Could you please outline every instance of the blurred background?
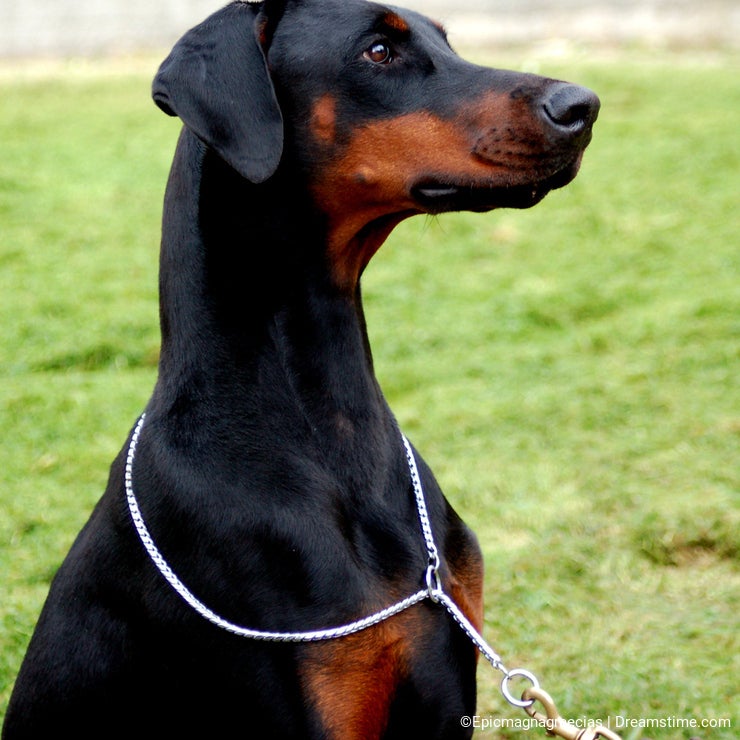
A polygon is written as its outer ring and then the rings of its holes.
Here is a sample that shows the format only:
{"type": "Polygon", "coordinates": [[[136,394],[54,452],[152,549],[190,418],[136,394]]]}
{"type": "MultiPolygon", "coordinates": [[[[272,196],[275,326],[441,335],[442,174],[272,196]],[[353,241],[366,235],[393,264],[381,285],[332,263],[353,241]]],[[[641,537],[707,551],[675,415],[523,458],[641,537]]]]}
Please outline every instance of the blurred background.
{"type": "MultiPolygon", "coordinates": [[[[740,2],[736,0],[456,0],[407,0],[399,4],[431,14],[446,24],[454,43],[507,43],[530,44],[546,39],[568,38],[597,44],[638,43],[653,46],[740,46],[740,2]]],[[[225,3],[221,0],[129,0],[124,3],[102,3],[98,0],[32,0],[4,0],[0,5],[0,57],[48,55],[92,55],[139,51],[168,45],[185,30],[225,3]]]]}

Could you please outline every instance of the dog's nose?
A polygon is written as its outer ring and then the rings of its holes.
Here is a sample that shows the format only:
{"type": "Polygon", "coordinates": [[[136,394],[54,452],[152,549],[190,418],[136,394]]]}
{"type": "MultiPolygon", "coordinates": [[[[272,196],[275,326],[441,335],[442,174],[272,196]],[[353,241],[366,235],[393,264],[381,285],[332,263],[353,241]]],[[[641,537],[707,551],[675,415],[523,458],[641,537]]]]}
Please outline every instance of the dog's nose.
{"type": "Polygon", "coordinates": [[[586,88],[566,83],[558,83],[549,88],[541,102],[546,120],[556,129],[565,134],[572,134],[590,130],[598,115],[600,104],[598,96],[586,88]]]}

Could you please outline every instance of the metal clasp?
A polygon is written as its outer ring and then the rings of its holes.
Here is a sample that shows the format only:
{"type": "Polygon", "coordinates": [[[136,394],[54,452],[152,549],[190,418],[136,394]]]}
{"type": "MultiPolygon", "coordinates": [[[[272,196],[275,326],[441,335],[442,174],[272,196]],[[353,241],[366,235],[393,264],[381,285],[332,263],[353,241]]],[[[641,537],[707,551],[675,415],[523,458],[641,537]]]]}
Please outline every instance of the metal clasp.
{"type": "Polygon", "coordinates": [[[533,686],[526,689],[522,695],[522,700],[532,702],[523,709],[533,718],[539,722],[546,728],[548,736],[553,737],[557,736],[566,740],[596,740],[600,738],[607,740],[621,740],[620,736],[609,729],[600,724],[585,728],[581,728],[561,717],[551,696],[541,688],[533,686]],[[535,702],[541,703],[545,710],[545,714],[535,709],[535,702]]]}
{"type": "Polygon", "coordinates": [[[438,594],[443,590],[439,573],[440,559],[435,547],[434,551],[429,551],[429,563],[426,571],[425,578],[429,597],[435,604],[439,602],[438,594]]]}

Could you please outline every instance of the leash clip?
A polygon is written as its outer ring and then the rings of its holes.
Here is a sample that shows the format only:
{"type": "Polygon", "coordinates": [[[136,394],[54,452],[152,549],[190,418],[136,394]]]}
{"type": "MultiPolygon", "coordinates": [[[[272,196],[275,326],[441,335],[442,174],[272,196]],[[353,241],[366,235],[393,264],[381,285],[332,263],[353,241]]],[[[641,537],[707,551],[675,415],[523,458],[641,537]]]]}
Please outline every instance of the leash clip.
{"type": "Polygon", "coordinates": [[[601,737],[605,740],[621,740],[620,736],[609,729],[600,724],[595,724],[591,727],[583,728],[577,726],[562,717],[559,713],[552,697],[545,691],[537,686],[531,686],[522,693],[522,700],[531,702],[523,708],[528,714],[546,728],[546,734],[551,737],[559,737],[565,740],[597,740],[601,737]],[[545,708],[545,713],[536,710],[534,705],[537,701],[545,708]]]}

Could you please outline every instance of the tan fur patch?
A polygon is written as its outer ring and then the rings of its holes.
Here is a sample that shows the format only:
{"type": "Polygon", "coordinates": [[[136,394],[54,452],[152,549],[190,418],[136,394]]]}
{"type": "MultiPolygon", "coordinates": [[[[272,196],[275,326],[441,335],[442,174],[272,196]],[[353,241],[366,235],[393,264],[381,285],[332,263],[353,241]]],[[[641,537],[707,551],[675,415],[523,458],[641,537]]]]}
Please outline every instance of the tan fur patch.
{"type": "Polygon", "coordinates": [[[309,700],[321,722],[328,740],[374,740],[382,736],[387,726],[391,705],[398,686],[407,673],[408,658],[422,626],[419,611],[412,609],[371,628],[335,641],[314,644],[309,648],[304,661],[301,678],[309,700]]]}
{"type": "Polygon", "coordinates": [[[393,12],[389,11],[383,18],[383,24],[389,28],[402,33],[408,33],[410,29],[407,22],[400,16],[393,12]]]}
{"type": "Polygon", "coordinates": [[[311,123],[311,130],[315,138],[319,141],[325,144],[330,144],[334,142],[336,131],[336,99],[330,94],[326,94],[317,101],[312,110],[311,123]]]}

